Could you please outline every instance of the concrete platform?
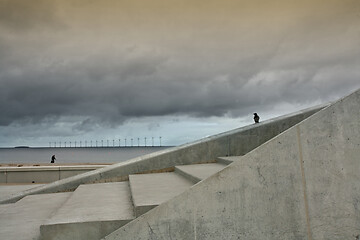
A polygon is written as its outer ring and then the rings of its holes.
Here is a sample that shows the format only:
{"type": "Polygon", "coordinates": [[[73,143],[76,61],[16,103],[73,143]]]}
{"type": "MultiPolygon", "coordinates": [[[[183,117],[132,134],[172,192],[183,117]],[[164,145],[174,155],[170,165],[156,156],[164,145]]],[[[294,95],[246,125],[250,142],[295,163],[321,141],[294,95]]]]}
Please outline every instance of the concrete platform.
{"type": "Polygon", "coordinates": [[[45,224],[41,226],[41,235],[42,239],[84,239],[88,240],[101,238],[135,218],[131,201],[129,183],[127,182],[108,183],[83,185],[79,186],[68,200],[45,224]]]}
{"type": "Polygon", "coordinates": [[[193,184],[191,181],[173,172],[169,173],[156,173],[152,174],[132,175],[129,176],[130,188],[131,188],[133,203],[134,203],[136,218],[162,203],[172,198],[190,188],[193,184]]]}
{"type": "Polygon", "coordinates": [[[227,165],[219,163],[209,163],[207,164],[200,164],[186,165],[176,166],[175,168],[175,172],[187,178],[193,182],[196,183],[218,172],[227,166],[227,165]]]}
{"type": "Polygon", "coordinates": [[[40,235],[40,231],[39,227],[50,217],[52,213],[68,199],[71,193],[57,193],[53,194],[45,194],[28,196],[13,204],[1,205],[0,224],[0,239],[7,239],[26,240],[33,239],[39,239],[40,235]]]}

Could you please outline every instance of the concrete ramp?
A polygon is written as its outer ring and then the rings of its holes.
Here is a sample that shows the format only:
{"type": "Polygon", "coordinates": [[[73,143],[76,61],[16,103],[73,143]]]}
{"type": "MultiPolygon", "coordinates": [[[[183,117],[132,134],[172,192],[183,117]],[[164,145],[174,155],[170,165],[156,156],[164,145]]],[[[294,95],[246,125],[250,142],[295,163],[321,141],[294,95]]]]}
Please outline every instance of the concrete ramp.
{"type": "Polygon", "coordinates": [[[135,239],[139,240],[158,239],[266,239],[274,240],[286,239],[307,239],[326,240],[359,239],[360,231],[360,90],[308,118],[240,158],[221,171],[195,185],[187,191],[153,209],[109,235],[104,239],[135,239]]]}

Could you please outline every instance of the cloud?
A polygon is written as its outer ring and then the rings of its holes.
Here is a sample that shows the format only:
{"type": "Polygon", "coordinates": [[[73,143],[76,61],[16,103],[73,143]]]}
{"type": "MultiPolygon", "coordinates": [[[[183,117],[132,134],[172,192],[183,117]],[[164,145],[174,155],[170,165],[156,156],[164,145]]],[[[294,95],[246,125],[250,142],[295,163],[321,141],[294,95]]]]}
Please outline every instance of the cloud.
{"type": "Polygon", "coordinates": [[[0,26],[13,30],[27,33],[35,28],[45,28],[64,27],[63,23],[58,19],[56,14],[57,8],[55,1],[37,0],[30,1],[22,0],[0,0],[0,26]]]}
{"type": "MultiPolygon", "coordinates": [[[[71,1],[65,3],[58,1],[8,1],[0,0],[0,22],[4,29],[0,30],[0,126],[9,126],[15,123],[40,124],[51,120],[54,125],[64,118],[78,119],[69,127],[76,132],[90,131],[101,126],[113,127],[135,118],[158,116],[188,116],[200,118],[216,116],[239,117],[246,115],[254,109],[258,111],[267,110],[284,103],[297,104],[333,100],[359,87],[359,27],[357,13],[360,4],[356,1],[333,1],[325,7],[317,1],[293,4],[277,1],[278,8],[250,3],[245,0],[240,14],[235,11],[230,1],[225,1],[217,11],[213,6],[217,2],[213,0],[209,6],[188,6],[183,9],[189,18],[185,26],[176,7],[165,9],[153,8],[154,14],[149,9],[128,5],[126,9],[137,14],[127,15],[111,4],[98,6],[96,1],[78,5],[71,1]],[[167,21],[155,14],[163,16],[169,10],[167,21]],[[198,15],[200,7],[204,7],[204,14],[198,15]],[[103,14],[98,17],[93,16],[94,11],[103,14]]],[[[157,128],[155,124],[148,128],[157,128]]]]}

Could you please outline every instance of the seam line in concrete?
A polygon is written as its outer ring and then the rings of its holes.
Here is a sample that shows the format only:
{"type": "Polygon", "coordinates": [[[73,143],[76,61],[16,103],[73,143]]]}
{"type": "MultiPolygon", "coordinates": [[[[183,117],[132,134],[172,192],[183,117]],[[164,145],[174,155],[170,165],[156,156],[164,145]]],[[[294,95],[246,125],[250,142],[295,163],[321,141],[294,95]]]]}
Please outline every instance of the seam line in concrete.
{"type": "Polygon", "coordinates": [[[194,240],[197,240],[197,232],[196,217],[196,211],[193,211],[193,218],[194,232],[194,240]]]}
{"type": "Polygon", "coordinates": [[[312,240],[311,229],[310,225],[309,210],[308,204],[307,193],[306,182],[304,169],[303,162],[302,146],[301,142],[300,129],[299,125],[296,126],[297,133],[297,137],[299,153],[300,166],[301,170],[302,178],[303,194],[304,200],[305,209],[306,219],[307,229],[308,239],[311,240],[312,240]]]}

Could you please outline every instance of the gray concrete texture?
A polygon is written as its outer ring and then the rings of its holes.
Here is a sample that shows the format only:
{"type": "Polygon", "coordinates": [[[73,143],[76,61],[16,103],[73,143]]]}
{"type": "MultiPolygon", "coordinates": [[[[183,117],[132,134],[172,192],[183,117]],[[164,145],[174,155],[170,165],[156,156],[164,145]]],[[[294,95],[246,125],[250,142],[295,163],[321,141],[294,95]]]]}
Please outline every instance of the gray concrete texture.
{"type": "Polygon", "coordinates": [[[105,240],[122,239],[255,239],[268,239],[272,240],[287,239],[314,239],[318,240],[333,239],[359,239],[360,229],[360,126],[360,90],[314,115],[252,151],[213,176],[198,183],[187,191],[143,215],[106,237],[105,240]]]}
{"type": "Polygon", "coordinates": [[[120,163],[61,180],[39,187],[19,193],[11,198],[0,201],[0,204],[16,202],[23,197],[31,194],[50,193],[74,190],[81,184],[92,183],[101,181],[114,179],[132,174],[182,165],[205,162],[214,161],[220,156],[243,155],[299,122],[328,105],[322,105],[262,122],[258,124],[254,124],[227,132],[202,139],[191,143],[142,156],[120,163]]]}
{"type": "Polygon", "coordinates": [[[127,223],[135,218],[133,207],[131,200],[130,191],[128,182],[120,182],[118,183],[109,183],[82,185],[77,188],[69,198],[57,211],[53,213],[51,218],[46,221],[40,228],[41,234],[41,239],[47,240],[76,239],[97,240],[127,223]]]}
{"type": "Polygon", "coordinates": [[[2,205],[0,209],[0,239],[13,240],[20,240],[39,239],[40,235],[40,231],[39,226],[45,222],[57,208],[67,200],[71,193],[58,193],[56,194],[47,194],[28,196],[15,203],[2,205]]]}

